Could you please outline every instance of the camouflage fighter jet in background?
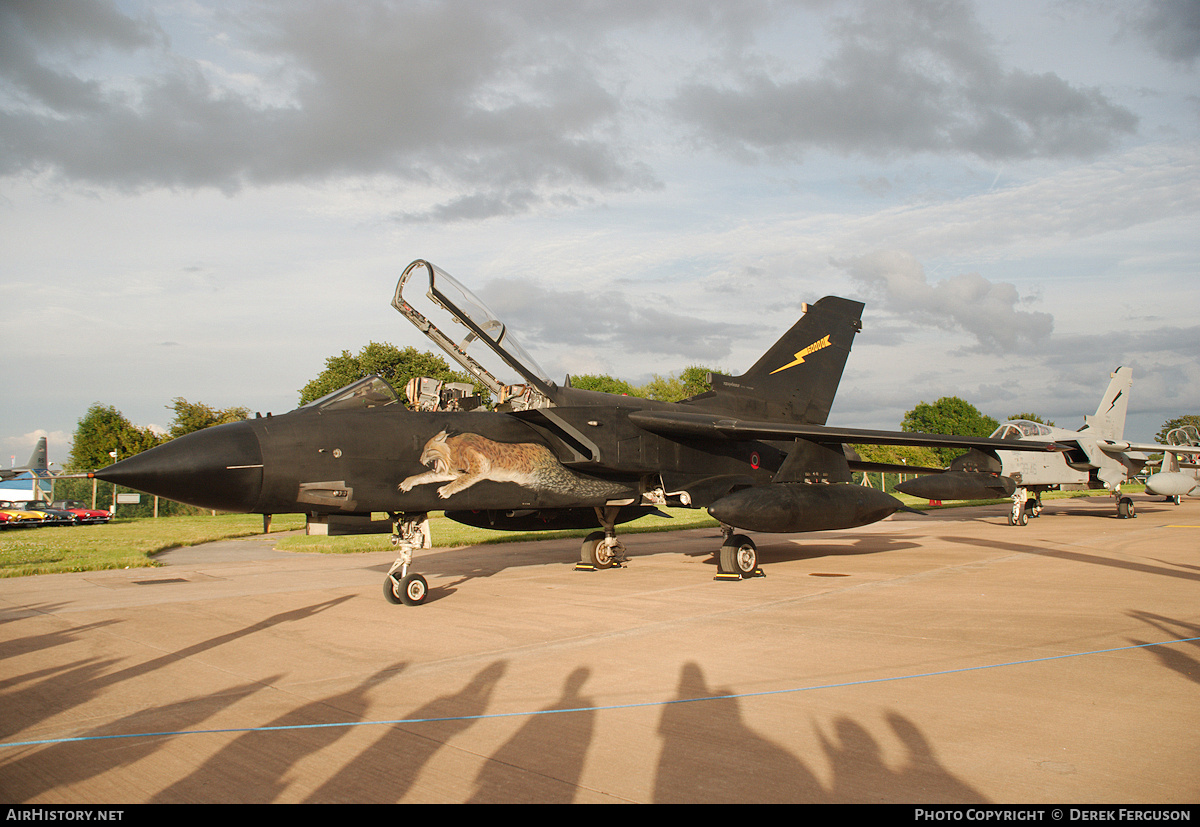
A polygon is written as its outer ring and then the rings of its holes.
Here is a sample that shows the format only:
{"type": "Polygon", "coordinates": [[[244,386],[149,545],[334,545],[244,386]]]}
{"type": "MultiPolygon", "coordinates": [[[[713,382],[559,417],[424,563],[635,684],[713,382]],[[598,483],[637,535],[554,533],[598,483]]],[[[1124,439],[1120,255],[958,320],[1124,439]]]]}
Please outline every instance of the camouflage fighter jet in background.
{"type": "MultiPolygon", "coordinates": [[[[947,471],[919,476],[896,486],[900,492],[932,500],[987,499],[1012,496],[1009,524],[1024,525],[1042,510],[1041,493],[1071,485],[1112,491],[1118,518],[1136,517],[1134,500],[1121,494],[1121,486],[1143,472],[1151,453],[1165,451],[1170,456],[1197,454],[1200,447],[1129,443],[1123,437],[1129,393],[1132,382],[1132,368],[1119,366],[1111,375],[1110,383],[1094,415],[1085,417],[1085,424],[1076,431],[1025,420],[1006,421],[990,437],[1009,442],[1012,446],[1031,444],[1056,445],[1059,451],[1036,454],[1015,450],[984,451],[972,450],[952,461],[947,471]]],[[[1190,491],[1196,480],[1178,472],[1178,465],[1170,467],[1146,481],[1151,493],[1183,493],[1184,476],[1191,480],[1190,491]]]]}
{"type": "Polygon", "coordinates": [[[1193,453],[1159,447],[1164,453],[1161,462],[1147,464],[1160,465],[1160,470],[1146,478],[1146,492],[1166,497],[1179,505],[1182,496],[1200,496],[1200,466],[1197,462],[1197,452],[1200,452],[1200,431],[1191,425],[1173,429],[1168,432],[1166,439],[1167,446],[1178,449],[1193,448],[1193,453]]]}

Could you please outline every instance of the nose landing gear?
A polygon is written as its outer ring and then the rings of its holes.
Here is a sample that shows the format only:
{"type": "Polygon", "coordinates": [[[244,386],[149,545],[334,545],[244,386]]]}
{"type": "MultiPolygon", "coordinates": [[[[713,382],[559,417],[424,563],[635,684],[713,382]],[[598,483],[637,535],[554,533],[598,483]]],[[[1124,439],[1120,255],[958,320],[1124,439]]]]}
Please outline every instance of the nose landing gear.
{"type": "Polygon", "coordinates": [[[422,575],[408,571],[415,549],[432,547],[427,514],[391,514],[393,525],[392,544],[398,548],[399,556],[388,572],[383,585],[385,599],[394,604],[419,605],[425,602],[428,596],[428,583],[422,575]]]}

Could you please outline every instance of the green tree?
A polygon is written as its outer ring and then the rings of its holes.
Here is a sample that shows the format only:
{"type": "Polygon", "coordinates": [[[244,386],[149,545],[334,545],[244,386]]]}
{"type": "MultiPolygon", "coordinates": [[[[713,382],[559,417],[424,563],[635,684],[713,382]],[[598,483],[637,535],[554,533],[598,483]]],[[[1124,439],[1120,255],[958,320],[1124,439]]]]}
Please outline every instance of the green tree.
{"type": "MultiPolygon", "coordinates": [[[[159,435],[150,429],[134,426],[116,407],[94,404],[78,423],[66,469],[75,471],[94,470],[108,466],[115,461],[109,452],[116,451],[118,461],[154,447],[192,430],[249,417],[248,409],[235,407],[223,410],[214,410],[200,403],[189,403],[182,398],[176,398],[172,406],[177,413],[169,435],[159,435]]],[[[111,507],[116,494],[136,491],[124,486],[116,486],[106,483],[97,487],[94,480],[55,480],[54,499],[69,499],[106,509],[111,507]]],[[[209,513],[205,510],[176,502],[144,495],[139,504],[122,504],[117,511],[118,518],[148,518],[156,513],[160,516],[209,513]]]]}
{"type": "MultiPolygon", "coordinates": [[[[887,464],[898,466],[939,468],[945,467],[935,449],[922,446],[897,446],[856,444],[851,447],[862,461],[887,464]]],[[[889,493],[894,492],[895,485],[900,482],[903,471],[889,471],[882,475],[883,489],[889,493]]],[[[870,481],[872,485],[879,485],[881,481],[880,471],[870,471],[870,481]]],[[[857,483],[862,484],[863,472],[855,472],[853,480],[857,483]]]]}
{"type": "Polygon", "coordinates": [[[247,407],[233,407],[225,409],[215,409],[200,402],[192,403],[181,397],[176,397],[169,407],[174,410],[175,415],[168,431],[170,438],[176,438],[185,434],[204,429],[216,425],[249,419],[250,411],[247,407]]]}
{"type": "Polygon", "coordinates": [[[481,390],[473,378],[463,373],[452,371],[443,357],[408,346],[402,350],[391,344],[371,342],[356,355],[344,350],[341,354],[327,359],[325,368],[318,377],[306,384],[300,391],[300,405],[305,404],[372,374],[381,375],[401,396],[409,380],[416,377],[427,377],[444,381],[468,382],[476,385],[477,391],[481,390]]]}
{"type": "MultiPolygon", "coordinates": [[[[931,404],[923,401],[905,415],[901,425],[902,431],[967,436],[989,436],[1000,424],[993,418],[983,414],[971,404],[958,397],[944,397],[931,404]]],[[[942,464],[947,464],[955,457],[963,453],[962,449],[954,448],[935,449],[942,464]]]]}
{"type": "Polygon", "coordinates": [[[1200,415],[1184,415],[1173,419],[1167,420],[1154,439],[1160,443],[1167,444],[1167,435],[1172,429],[1188,426],[1200,430],[1200,415]]]}
{"type": "Polygon", "coordinates": [[[1017,413],[1009,416],[1007,421],[1021,420],[1025,420],[1043,424],[1049,426],[1054,426],[1055,422],[1045,420],[1038,415],[1033,413],[1017,413]]]}
{"type": "Polygon", "coordinates": [[[571,386],[575,388],[620,395],[637,396],[637,391],[628,382],[606,375],[583,374],[578,376],[571,376],[571,386]]]}
{"type": "Polygon", "coordinates": [[[122,459],[156,446],[165,440],[148,428],[137,428],[116,408],[95,403],[78,423],[74,436],[67,468],[74,470],[93,470],[108,466],[115,461],[109,454],[113,451],[117,452],[117,459],[122,459]]]}
{"type": "Polygon", "coordinates": [[[939,456],[933,448],[922,446],[856,445],[851,446],[864,462],[870,462],[919,467],[937,468],[942,467],[939,456]]]}
{"type": "Polygon", "coordinates": [[[650,399],[669,402],[676,402],[712,390],[707,380],[708,374],[716,371],[703,366],[694,365],[686,368],[677,376],[664,377],[655,374],[650,382],[640,388],[636,395],[650,399]]]}

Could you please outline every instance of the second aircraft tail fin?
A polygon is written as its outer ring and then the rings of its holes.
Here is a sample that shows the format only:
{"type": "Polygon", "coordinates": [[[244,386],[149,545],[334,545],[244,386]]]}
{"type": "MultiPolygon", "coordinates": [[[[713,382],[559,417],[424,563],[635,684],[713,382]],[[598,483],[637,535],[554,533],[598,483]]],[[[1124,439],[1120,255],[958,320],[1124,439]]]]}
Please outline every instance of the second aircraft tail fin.
{"type": "Polygon", "coordinates": [[[1121,366],[1112,373],[1109,385],[1094,416],[1085,416],[1085,424],[1081,430],[1093,430],[1098,432],[1101,437],[1112,440],[1119,440],[1123,437],[1128,401],[1128,397],[1132,382],[1132,368],[1121,366]]]}

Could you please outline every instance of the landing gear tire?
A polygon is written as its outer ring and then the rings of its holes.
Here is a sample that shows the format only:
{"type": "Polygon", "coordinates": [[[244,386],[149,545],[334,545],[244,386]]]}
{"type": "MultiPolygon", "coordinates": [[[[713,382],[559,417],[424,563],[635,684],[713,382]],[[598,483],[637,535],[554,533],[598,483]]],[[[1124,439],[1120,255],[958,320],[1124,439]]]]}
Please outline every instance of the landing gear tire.
{"type": "Polygon", "coordinates": [[[1136,510],[1133,502],[1130,498],[1126,497],[1120,499],[1117,506],[1118,517],[1124,519],[1136,517],[1136,510]]]}
{"type": "Polygon", "coordinates": [[[614,566],[615,560],[611,550],[605,541],[605,535],[603,531],[590,533],[584,540],[581,546],[580,560],[582,564],[599,569],[606,569],[614,566]]]}
{"type": "Polygon", "coordinates": [[[401,592],[399,590],[399,583],[392,575],[388,575],[385,579],[383,586],[383,592],[386,600],[390,603],[397,605],[402,604],[401,592]]]}
{"type": "Polygon", "coordinates": [[[428,587],[426,579],[422,575],[411,572],[398,580],[391,574],[385,579],[384,588],[384,596],[390,603],[414,606],[422,604],[428,597],[428,587]]]}
{"type": "Polygon", "coordinates": [[[1010,511],[1008,519],[1010,525],[1023,526],[1027,525],[1029,518],[1029,511],[1023,507],[1017,507],[1010,511]]]}
{"type": "Polygon", "coordinates": [[[736,575],[742,578],[752,577],[759,573],[756,546],[750,538],[744,535],[734,534],[729,537],[719,551],[718,558],[718,572],[723,575],[736,575]]]}

